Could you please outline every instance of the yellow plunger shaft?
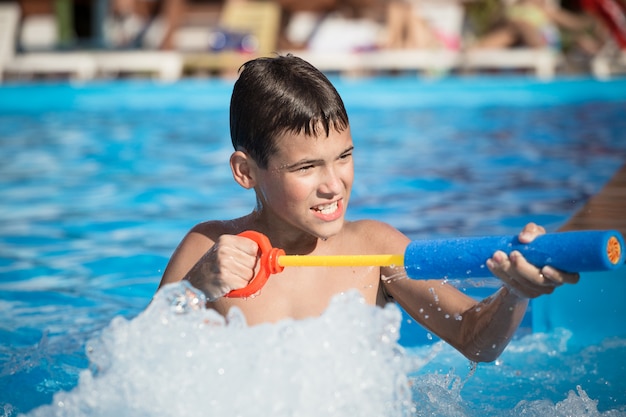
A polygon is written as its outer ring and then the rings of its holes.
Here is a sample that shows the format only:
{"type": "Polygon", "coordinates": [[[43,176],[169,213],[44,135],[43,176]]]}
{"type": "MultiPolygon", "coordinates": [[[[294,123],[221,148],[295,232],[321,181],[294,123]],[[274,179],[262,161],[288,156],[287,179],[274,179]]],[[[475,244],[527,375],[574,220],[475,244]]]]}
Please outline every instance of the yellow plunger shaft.
{"type": "Polygon", "coordinates": [[[301,256],[297,255],[282,255],[277,258],[278,264],[283,267],[288,266],[398,266],[400,267],[404,265],[404,255],[385,255],[333,255],[325,256],[305,255],[301,256]]]}

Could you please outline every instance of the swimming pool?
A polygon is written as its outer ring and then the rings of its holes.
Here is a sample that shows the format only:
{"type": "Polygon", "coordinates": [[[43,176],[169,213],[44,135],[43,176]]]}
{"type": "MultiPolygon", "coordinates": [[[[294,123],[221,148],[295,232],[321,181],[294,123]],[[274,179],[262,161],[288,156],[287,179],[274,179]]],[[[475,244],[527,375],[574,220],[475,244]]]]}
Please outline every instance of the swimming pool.
{"type": "MultiPolygon", "coordinates": [[[[164,416],[178,400],[167,397],[169,383],[197,386],[204,378],[194,373],[169,355],[185,346],[182,336],[168,339],[170,328],[159,319],[132,320],[147,308],[170,254],[189,226],[208,218],[227,218],[248,212],[252,204],[252,195],[234,187],[226,161],[231,151],[228,130],[229,81],[188,81],[166,86],[137,81],[100,83],[77,86],[62,84],[7,86],[0,88],[0,187],[4,199],[0,211],[0,341],[0,415],[11,416],[53,403],[53,393],[78,387],[81,393],[63,399],[66,408],[59,412],[59,397],[54,402],[58,415],[112,415],[114,402],[122,410],[165,397],[164,416]],[[97,376],[90,386],[86,377],[89,361],[97,376]],[[139,346],[124,356],[112,346],[139,346]],[[99,413],[86,405],[89,401],[104,410],[99,413]],[[97,340],[105,327],[106,341],[97,340]],[[148,393],[145,385],[161,387],[148,393]]],[[[515,233],[529,220],[555,230],[626,161],[626,80],[601,83],[585,79],[569,79],[546,83],[520,78],[423,80],[402,78],[370,80],[333,80],[347,103],[356,147],[356,180],[349,213],[352,218],[371,217],[390,222],[413,238],[515,233]]],[[[568,348],[569,329],[531,334],[532,310],[524,322],[518,338],[497,363],[475,367],[395,311],[361,311],[357,302],[343,300],[319,322],[257,330],[268,341],[265,348],[278,392],[294,401],[283,405],[284,416],[300,403],[299,415],[321,415],[302,392],[351,415],[371,415],[349,407],[363,392],[389,395],[391,415],[599,415],[626,415],[626,338],[619,337],[579,348],[568,348]],[[322,358],[310,345],[313,338],[333,345],[350,343],[351,337],[359,340],[359,349],[345,352],[338,348],[322,358]],[[373,389],[372,377],[391,382],[405,371],[412,385],[410,391],[373,389]],[[310,368],[300,369],[309,382],[294,381],[293,364],[301,354],[313,355],[310,368]],[[365,317],[379,324],[365,340],[350,327],[365,317]],[[372,362],[369,375],[351,361],[364,357],[372,362]],[[320,362],[327,365],[328,379],[316,380],[320,362]],[[319,324],[333,322],[332,338],[319,324]],[[380,338],[391,341],[379,351],[375,350],[380,338]],[[400,346],[393,342],[401,322],[400,346]],[[353,402],[338,403],[337,392],[353,402]],[[337,375],[351,376],[336,382],[337,375]]],[[[193,336],[225,358],[233,345],[211,343],[227,334],[242,344],[249,344],[254,331],[235,331],[223,325],[210,336],[193,336]]],[[[252,398],[256,409],[279,415],[275,398],[239,397],[226,390],[219,398],[242,405],[252,398]]],[[[233,379],[259,381],[269,371],[231,364],[233,379]]],[[[458,285],[476,297],[494,290],[494,280],[487,279],[458,285]]],[[[180,326],[190,332],[196,328],[204,312],[188,314],[180,326]]],[[[205,357],[192,368],[207,372],[224,368],[205,357]]],[[[256,363],[259,352],[239,350],[244,364],[256,363]]],[[[134,415],[160,415],[153,411],[138,410],[134,415]]],[[[184,354],[199,357],[203,352],[191,349],[184,354]]],[[[255,415],[251,409],[239,409],[241,415],[255,415]]],[[[214,402],[209,404],[214,411],[225,405],[214,402]]]]}

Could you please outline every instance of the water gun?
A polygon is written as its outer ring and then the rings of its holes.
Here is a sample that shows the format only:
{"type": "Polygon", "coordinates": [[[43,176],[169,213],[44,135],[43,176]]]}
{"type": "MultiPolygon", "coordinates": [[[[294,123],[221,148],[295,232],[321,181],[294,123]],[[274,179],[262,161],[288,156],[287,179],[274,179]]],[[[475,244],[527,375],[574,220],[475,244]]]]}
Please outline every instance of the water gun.
{"type": "Polygon", "coordinates": [[[615,230],[601,231],[592,230],[550,233],[538,236],[531,243],[521,243],[516,236],[496,236],[453,238],[429,240],[413,240],[407,247],[404,254],[362,255],[336,255],[326,256],[304,255],[286,255],[283,249],[273,248],[267,236],[255,231],[245,231],[239,235],[252,239],[258,244],[260,252],[260,268],[257,274],[246,287],[229,292],[226,297],[248,297],[257,293],[265,284],[271,274],[282,272],[285,266],[393,266],[404,267],[409,278],[420,279],[444,278],[452,279],[488,276],[489,272],[485,265],[486,260],[492,257],[495,251],[500,250],[508,254],[516,249],[532,264],[540,268],[547,265],[567,272],[580,272],[603,271],[616,269],[624,264],[624,240],[621,234],[615,230]]]}

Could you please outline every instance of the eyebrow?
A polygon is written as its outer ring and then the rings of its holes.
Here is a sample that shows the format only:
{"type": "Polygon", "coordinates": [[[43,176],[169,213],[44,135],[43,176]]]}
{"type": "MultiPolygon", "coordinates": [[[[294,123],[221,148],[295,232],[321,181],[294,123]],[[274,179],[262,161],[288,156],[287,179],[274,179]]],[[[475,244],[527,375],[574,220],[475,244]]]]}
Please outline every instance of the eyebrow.
{"type": "MultiPolygon", "coordinates": [[[[321,159],[305,159],[296,162],[292,164],[285,164],[280,166],[279,169],[281,170],[285,169],[289,170],[290,169],[294,169],[299,166],[308,165],[317,165],[324,161],[321,159]]],[[[354,150],[354,144],[344,150],[339,154],[339,157],[354,150]]]]}

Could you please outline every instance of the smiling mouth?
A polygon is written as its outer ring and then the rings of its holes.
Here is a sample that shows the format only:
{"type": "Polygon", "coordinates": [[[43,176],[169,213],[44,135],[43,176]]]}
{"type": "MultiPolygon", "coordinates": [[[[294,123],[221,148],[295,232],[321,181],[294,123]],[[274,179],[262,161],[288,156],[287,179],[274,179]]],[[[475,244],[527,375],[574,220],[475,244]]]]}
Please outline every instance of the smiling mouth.
{"type": "Polygon", "coordinates": [[[331,214],[337,211],[338,207],[338,201],[325,205],[321,205],[315,207],[312,209],[322,214],[327,215],[331,214]]]}

